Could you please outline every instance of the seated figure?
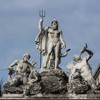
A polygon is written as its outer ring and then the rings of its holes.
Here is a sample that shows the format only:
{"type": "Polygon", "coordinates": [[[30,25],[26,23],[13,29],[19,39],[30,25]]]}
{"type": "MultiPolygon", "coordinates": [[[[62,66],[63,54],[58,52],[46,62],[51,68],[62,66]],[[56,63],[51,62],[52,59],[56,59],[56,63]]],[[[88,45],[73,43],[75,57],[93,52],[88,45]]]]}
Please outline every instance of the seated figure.
{"type": "Polygon", "coordinates": [[[17,86],[25,84],[24,85],[27,83],[29,75],[32,71],[33,67],[36,63],[34,60],[31,64],[28,60],[29,60],[31,56],[27,53],[25,53],[23,57],[23,59],[19,60],[15,60],[12,64],[8,66],[9,72],[9,80],[8,80],[10,84],[10,85],[17,86]],[[12,77],[12,76],[15,71],[15,77],[12,77]],[[16,66],[16,68],[14,72],[13,67],[16,66]]]}

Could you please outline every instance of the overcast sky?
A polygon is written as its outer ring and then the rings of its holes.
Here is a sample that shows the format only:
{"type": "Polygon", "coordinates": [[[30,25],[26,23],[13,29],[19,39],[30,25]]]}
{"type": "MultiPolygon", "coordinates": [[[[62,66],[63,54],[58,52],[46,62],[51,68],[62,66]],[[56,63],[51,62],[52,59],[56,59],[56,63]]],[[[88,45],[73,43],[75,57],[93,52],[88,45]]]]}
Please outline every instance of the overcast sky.
{"type": "MultiPolygon", "coordinates": [[[[72,60],[72,58],[74,54],[78,54],[84,43],[88,43],[88,48],[92,50],[94,52],[94,56],[92,58],[89,62],[94,73],[97,67],[97,66],[100,62],[100,12],[100,0],[0,0],[0,69],[3,68],[7,68],[9,64],[10,64],[16,59],[21,59],[24,53],[27,52],[31,55],[31,57],[30,61],[34,59],[34,60],[38,62],[37,68],[38,67],[39,69],[39,64],[40,60],[39,57],[39,53],[36,48],[35,42],[34,41],[36,36],[38,32],[39,10],[43,9],[44,10],[46,11],[46,16],[44,19],[44,26],[49,26],[52,19],[57,19],[59,23],[59,28],[62,30],[64,39],[67,45],[67,48],[71,48],[71,50],[67,57],[63,58],[62,57],[62,61],[60,65],[65,71],[69,71],[66,66],[67,63],[72,60]]],[[[0,71],[0,77],[4,77],[4,79],[7,79],[7,71],[0,71]]],[[[87,54],[83,55],[86,56],[86,55],[87,54]]]]}

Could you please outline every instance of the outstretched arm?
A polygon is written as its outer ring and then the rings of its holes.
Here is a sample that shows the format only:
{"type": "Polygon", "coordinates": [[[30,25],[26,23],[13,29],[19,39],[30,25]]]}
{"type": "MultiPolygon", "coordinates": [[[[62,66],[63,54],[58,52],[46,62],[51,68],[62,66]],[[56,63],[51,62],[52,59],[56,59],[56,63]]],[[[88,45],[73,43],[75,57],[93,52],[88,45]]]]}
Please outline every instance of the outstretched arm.
{"type": "Polygon", "coordinates": [[[35,39],[35,43],[38,44],[39,43],[39,39],[41,32],[42,34],[43,26],[43,18],[40,17],[39,24],[38,25],[38,29],[39,31],[35,39]]]}
{"type": "Polygon", "coordinates": [[[85,43],[84,47],[82,48],[80,52],[79,57],[84,53],[87,48],[87,44],[85,43]]]}
{"type": "Polygon", "coordinates": [[[80,56],[86,51],[88,54],[86,57],[87,62],[93,55],[93,52],[90,50],[86,48],[88,47],[86,43],[85,44],[85,45],[81,51],[80,52],[79,56],[80,56]]]}
{"type": "Polygon", "coordinates": [[[18,64],[18,60],[16,60],[8,66],[8,68],[9,70],[13,68],[14,66],[18,64]]]}
{"type": "Polygon", "coordinates": [[[8,72],[9,82],[12,78],[12,76],[11,76],[15,71],[13,69],[14,66],[18,64],[18,60],[15,60],[13,63],[8,66],[9,74],[8,72]]]}
{"type": "Polygon", "coordinates": [[[93,56],[93,52],[91,50],[87,49],[85,50],[88,54],[87,58],[86,56],[87,61],[93,56]]]}
{"type": "Polygon", "coordinates": [[[41,16],[39,22],[38,26],[39,32],[41,32],[43,28],[43,18],[41,16]]]}

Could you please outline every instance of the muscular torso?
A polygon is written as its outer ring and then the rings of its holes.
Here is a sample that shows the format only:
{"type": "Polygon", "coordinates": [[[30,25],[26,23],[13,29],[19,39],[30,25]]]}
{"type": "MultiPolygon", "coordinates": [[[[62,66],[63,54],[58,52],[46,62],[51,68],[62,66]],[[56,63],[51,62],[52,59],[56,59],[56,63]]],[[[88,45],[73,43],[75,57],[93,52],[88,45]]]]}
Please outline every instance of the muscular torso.
{"type": "MultiPolygon", "coordinates": [[[[92,72],[90,66],[87,61],[86,58],[83,58],[81,62],[77,63],[74,67],[72,74],[74,74],[76,69],[79,69],[81,72],[82,77],[86,80],[88,80],[90,76],[91,77],[92,77],[92,72]]],[[[90,78],[90,79],[91,79],[92,78],[90,78]]]]}
{"type": "Polygon", "coordinates": [[[77,69],[81,69],[82,72],[89,71],[90,69],[90,67],[86,59],[87,58],[83,58],[81,62],[77,63],[74,67],[77,69]]]}
{"type": "Polygon", "coordinates": [[[48,30],[48,41],[53,43],[57,43],[60,39],[60,37],[61,31],[59,30],[54,30],[50,28],[48,30]]]}
{"type": "Polygon", "coordinates": [[[29,63],[23,62],[23,60],[19,60],[21,61],[18,61],[18,63],[16,67],[16,71],[19,73],[25,73],[26,71],[27,70],[31,68],[29,67],[31,67],[29,63]]]}

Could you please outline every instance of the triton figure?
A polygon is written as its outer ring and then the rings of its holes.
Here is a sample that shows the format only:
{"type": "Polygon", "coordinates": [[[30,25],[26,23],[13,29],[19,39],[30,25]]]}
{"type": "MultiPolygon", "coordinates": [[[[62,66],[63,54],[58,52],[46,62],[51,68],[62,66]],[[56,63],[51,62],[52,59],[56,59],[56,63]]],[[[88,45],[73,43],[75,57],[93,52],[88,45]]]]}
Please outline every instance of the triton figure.
{"type": "Polygon", "coordinates": [[[88,47],[86,43],[85,45],[81,51],[79,55],[74,55],[73,60],[77,63],[75,65],[71,63],[70,62],[67,66],[71,68],[71,73],[69,77],[69,84],[72,80],[73,82],[73,80],[76,70],[80,70],[81,74],[85,81],[87,81],[90,86],[95,89],[96,89],[96,86],[92,75],[92,71],[90,66],[88,62],[91,57],[93,56],[93,52],[86,47],[88,47]],[[81,57],[82,54],[84,53],[87,52],[88,54],[88,55],[82,58],[81,57]]]}

